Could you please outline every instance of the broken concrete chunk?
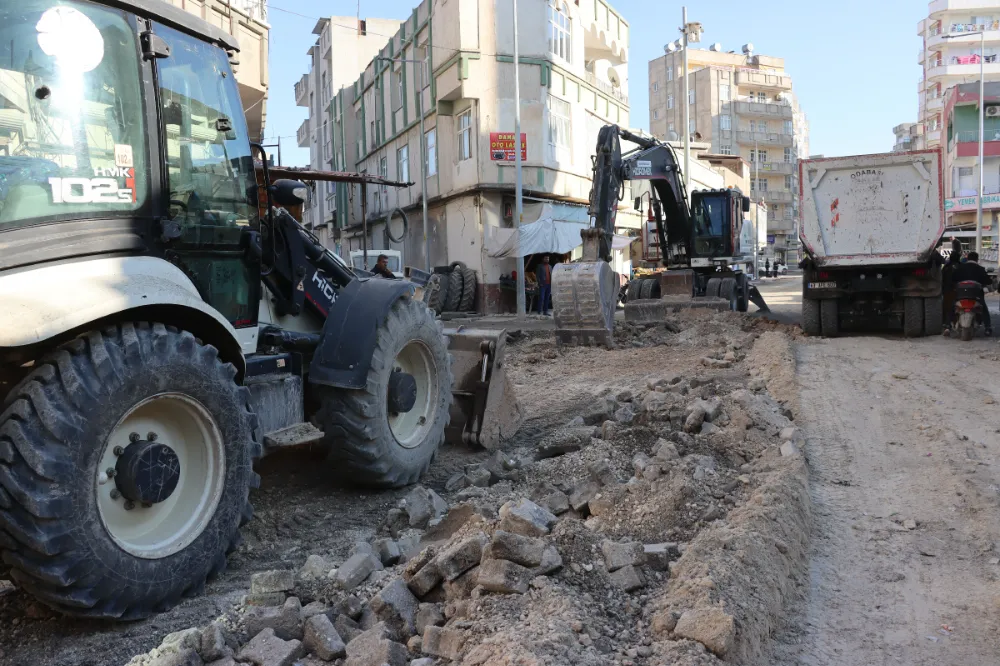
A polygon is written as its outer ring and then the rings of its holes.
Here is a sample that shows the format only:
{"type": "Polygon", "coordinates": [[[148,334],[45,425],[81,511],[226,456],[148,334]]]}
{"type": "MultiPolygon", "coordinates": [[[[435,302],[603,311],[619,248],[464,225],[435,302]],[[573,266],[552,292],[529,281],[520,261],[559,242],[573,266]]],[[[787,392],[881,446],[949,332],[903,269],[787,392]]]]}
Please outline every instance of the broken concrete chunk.
{"type": "Polygon", "coordinates": [[[468,487],[471,483],[467,476],[462,471],[454,474],[446,481],[445,488],[447,492],[454,492],[462,489],[468,487]]]}
{"type": "Polygon", "coordinates": [[[560,554],[554,545],[548,545],[543,552],[539,565],[533,568],[532,573],[536,576],[543,576],[559,569],[564,565],[560,554]]]}
{"type": "Polygon", "coordinates": [[[302,638],[301,615],[301,605],[297,597],[290,597],[282,607],[266,607],[249,609],[245,617],[246,630],[249,635],[255,635],[266,629],[271,629],[277,637],[283,640],[298,639],[302,638]]]}
{"type": "Polygon", "coordinates": [[[611,582],[626,592],[630,592],[640,588],[644,585],[641,575],[636,567],[629,565],[610,573],[611,582]]]}
{"type": "Polygon", "coordinates": [[[479,566],[475,566],[467,571],[457,578],[452,581],[442,583],[446,601],[454,601],[469,598],[473,590],[478,585],[478,578],[479,566]]]}
{"type": "Polygon", "coordinates": [[[400,508],[406,511],[410,527],[422,529],[426,527],[431,520],[442,517],[447,510],[447,504],[434,491],[419,485],[413,488],[402,500],[400,508]]]}
{"type": "Polygon", "coordinates": [[[313,554],[308,556],[307,560],[299,573],[304,578],[325,578],[333,567],[320,555],[313,554]]]}
{"type": "Polygon", "coordinates": [[[246,662],[255,666],[292,666],[295,660],[302,655],[302,643],[298,640],[283,640],[275,635],[273,629],[267,628],[257,634],[248,644],[244,646],[236,657],[238,661],[246,662]]]}
{"type": "Polygon", "coordinates": [[[364,605],[358,597],[354,595],[349,595],[337,603],[334,607],[333,614],[343,614],[353,620],[357,620],[361,615],[363,611],[364,605]]]}
{"type": "Polygon", "coordinates": [[[591,426],[600,424],[607,420],[611,419],[616,409],[616,404],[614,400],[606,397],[596,399],[590,407],[585,410],[583,416],[585,424],[591,426]]]}
{"type": "Polygon", "coordinates": [[[307,620],[312,617],[319,614],[326,614],[328,608],[322,602],[314,601],[303,607],[300,614],[303,621],[307,620]]]}
{"type": "Polygon", "coordinates": [[[305,623],[303,644],[307,650],[325,661],[329,661],[346,656],[346,645],[330,620],[324,615],[320,614],[309,618],[305,623]]]}
{"type": "Polygon", "coordinates": [[[490,486],[493,476],[490,470],[480,466],[471,467],[465,474],[469,481],[469,485],[482,488],[490,486]]]}
{"type": "Polygon", "coordinates": [[[706,421],[701,424],[700,434],[707,436],[715,435],[721,432],[723,430],[713,423],[706,421]]]}
{"type": "Polygon", "coordinates": [[[372,553],[358,553],[348,558],[339,568],[335,576],[336,583],[344,590],[350,590],[356,587],[366,579],[372,572],[383,569],[381,561],[372,553]]]}
{"type": "Polygon", "coordinates": [[[539,566],[542,561],[542,556],[548,544],[544,540],[511,533],[497,529],[490,544],[488,555],[490,559],[497,559],[508,560],[529,568],[539,566]]]}
{"type": "Polygon", "coordinates": [[[204,628],[201,632],[199,643],[198,651],[204,661],[208,662],[222,659],[233,655],[233,651],[227,644],[226,635],[222,627],[219,623],[212,623],[204,628]]]}
{"type": "Polygon", "coordinates": [[[702,425],[705,421],[705,410],[700,406],[696,405],[692,410],[690,410],[684,422],[684,430],[689,433],[692,433],[700,431],[702,425]]]}
{"type": "Polygon", "coordinates": [[[147,666],[203,666],[203,661],[196,650],[190,648],[186,648],[181,650],[162,653],[151,661],[145,662],[147,666]]]}
{"type": "Polygon", "coordinates": [[[680,555],[677,550],[677,543],[673,542],[665,542],[656,544],[647,544],[643,546],[645,560],[645,564],[654,570],[659,571],[668,571],[670,562],[680,555]]]}
{"type": "Polygon", "coordinates": [[[584,479],[579,482],[570,494],[568,499],[570,507],[576,511],[582,512],[586,509],[588,504],[601,491],[601,486],[596,482],[590,479],[584,479]]]}
{"type": "Polygon", "coordinates": [[[292,571],[288,570],[272,570],[251,574],[251,594],[260,594],[284,592],[291,591],[294,587],[294,575],[292,571]]]}
{"type": "Polygon", "coordinates": [[[462,656],[462,648],[465,640],[464,635],[461,631],[456,629],[431,626],[426,629],[423,638],[422,650],[427,654],[454,661],[460,660],[462,656]]]}
{"type": "Polygon", "coordinates": [[[637,476],[641,476],[643,469],[650,463],[650,459],[645,453],[637,453],[632,460],[633,473],[637,476]]]}
{"type": "Polygon", "coordinates": [[[604,557],[606,566],[611,573],[628,566],[637,566],[643,563],[644,556],[644,552],[642,544],[638,542],[616,542],[606,539],[601,544],[601,550],[604,557]]]}
{"type": "Polygon", "coordinates": [[[618,479],[607,460],[600,460],[588,464],[587,468],[590,475],[591,479],[604,486],[614,485],[618,483],[618,479]]]}
{"type": "Polygon", "coordinates": [[[426,564],[415,574],[406,581],[409,588],[419,599],[425,596],[441,582],[443,577],[436,561],[431,561],[426,564]]]}
{"type": "Polygon", "coordinates": [[[479,563],[482,558],[482,551],[488,540],[487,536],[483,533],[478,533],[455,544],[440,553],[435,559],[442,577],[445,581],[452,581],[479,563]]]}
{"type": "Polygon", "coordinates": [[[616,506],[616,500],[610,496],[602,493],[594,497],[587,505],[591,515],[600,517],[610,515],[614,510],[616,506]]]}
{"type": "Polygon", "coordinates": [[[285,601],[288,595],[284,592],[275,592],[271,593],[252,593],[245,596],[244,602],[247,606],[266,607],[281,606],[285,601]]]}
{"type": "Polygon", "coordinates": [[[345,666],[382,666],[388,664],[388,666],[406,666],[408,659],[408,653],[405,646],[388,638],[386,627],[380,623],[362,634],[349,643],[346,650],[347,656],[345,666]]]}
{"type": "Polygon", "coordinates": [[[733,617],[716,607],[685,611],[680,617],[674,628],[674,634],[679,637],[697,641],[719,657],[725,657],[734,647],[736,629],[733,617]]]}
{"type": "Polygon", "coordinates": [[[418,635],[423,636],[428,626],[439,626],[445,624],[445,618],[438,604],[426,603],[421,603],[415,618],[415,623],[418,635]]]}
{"type": "Polygon", "coordinates": [[[480,567],[479,576],[479,585],[489,592],[508,594],[523,594],[527,591],[532,572],[528,569],[515,563],[505,560],[494,559],[485,561],[480,567]]]}
{"type": "Polygon", "coordinates": [[[780,452],[783,457],[797,456],[801,454],[800,453],[799,448],[791,441],[785,441],[780,447],[780,452]]]}
{"type": "Polygon", "coordinates": [[[626,425],[631,424],[635,417],[635,412],[630,404],[626,404],[617,409],[614,414],[614,420],[619,423],[626,425]]]}
{"type": "Polygon", "coordinates": [[[559,515],[569,510],[569,505],[568,496],[550,483],[546,482],[542,482],[536,486],[532,493],[531,498],[540,506],[555,515],[559,515]]]}
{"type": "Polygon", "coordinates": [[[557,519],[555,515],[527,499],[523,498],[515,502],[507,502],[499,511],[501,520],[498,529],[527,536],[542,536],[548,534],[557,519]]]}
{"type": "Polygon", "coordinates": [[[395,540],[383,538],[375,541],[373,545],[377,555],[384,566],[391,566],[397,563],[400,559],[402,555],[399,545],[395,540]]]}
{"type": "Polygon", "coordinates": [[[671,611],[665,609],[654,614],[651,623],[651,629],[654,636],[660,639],[664,639],[668,638],[670,633],[675,629],[677,622],[677,616],[671,611]]]}
{"type": "Polygon", "coordinates": [[[668,440],[661,438],[657,440],[654,450],[654,458],[663,461],[671,461],[679,458],[679,454],[675,444],[668,440]]]}
{"type": "Polygon", "coordinates": [[[354,620],[343,614],[339,614],[333,622],[334,627],[347,645],[355,638],[363,633],[359,625],[354,620]]]}
{"type": "Polygon", "coordinates": [[[790,427],[783,428],[779,434],[779,438],[782,441],[790,441],[797,446],[800,447],[805,444],[805,439],[801,429],[797,427],[790,427]]]}
{"type": "Polygon", "coordinates": [[[390,632],[390,638],[400,642],[405,642],[408,638],[416,633],[415,617],[419,607],[419,602],[409,589],[402,579],[396,579],[385,587],[371,599],[370,606],[377,619],[385,624],[390,632]]]}

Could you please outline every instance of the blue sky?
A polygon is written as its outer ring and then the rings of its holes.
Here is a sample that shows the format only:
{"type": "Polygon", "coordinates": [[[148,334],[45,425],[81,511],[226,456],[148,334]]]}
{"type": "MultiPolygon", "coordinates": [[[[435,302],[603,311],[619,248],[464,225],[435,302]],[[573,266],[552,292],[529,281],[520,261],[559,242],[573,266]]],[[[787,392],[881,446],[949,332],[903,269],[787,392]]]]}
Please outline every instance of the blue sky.
{"type": "MultiPolygon", "coordinates": [[[[725,50],[739,50],[744,43],[753,42],[756,53],[784,57],[798,96],[810,122],[810,153],[830,156],[890,151],[894,141],[891,129],[898,123],[915,121],[918,108],[917,83],[922,75],[917,56],[922,44],[916,33],[918,21],[926,15],[927,4],[921,0],[840,0],[828,4],[806,0],[703,0],[688,5],[689,21],[700,21],[705,29],[702,47],[718,41],[725,50]]],[[[270,95],[268,103],[266,138],[282,136],[282,155],[285,165],[306,165],[309,151],[296,147],[295,132],[307,115],[305,108],[295,106],[293,85],[309,67],[306,51],[316,38],[311,33],[317,15],[356,15],[357,1],[270,0],[270,95]]],[[[648,61],[662,54],[663,44],[676,38],[681,20],[681,3],[644,0],[617,0],[612,4],[631,24],[629,75],[632,126],[648,129],[648,61]]],[[[377,3],[361,2],[361,17],[409,18],[415,0],[382,0],[377,3]]]]}

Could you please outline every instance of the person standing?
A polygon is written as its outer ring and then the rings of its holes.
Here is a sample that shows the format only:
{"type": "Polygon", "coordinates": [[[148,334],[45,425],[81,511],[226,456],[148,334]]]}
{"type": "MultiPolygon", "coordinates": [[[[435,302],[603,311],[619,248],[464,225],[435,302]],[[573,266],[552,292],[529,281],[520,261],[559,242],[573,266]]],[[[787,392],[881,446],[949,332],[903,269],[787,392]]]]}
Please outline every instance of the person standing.
{"type": "Polygon", "coordinates": [[[372,271],[375,275],[389,279],[395,279],[396,277],[388,267],[387,263],[389,258],[384,254],[380,254],[377,259],[377,261],[372,271]]]}
{"type": "Polygon", "coordinates": [[[551,275],[552,275],[549,256],[545,255],[536,269],[536,276],[539,290],[538,299],[538,313],[544,315],[548,315],[548,300],[551,293],[551,275]]]}
{"type": "Polygon", "coordinates": [[[768,257],[765,262],[765,268],[764,277],[769,278],[770,276],[770,271],[771,263],[768,257]]]}

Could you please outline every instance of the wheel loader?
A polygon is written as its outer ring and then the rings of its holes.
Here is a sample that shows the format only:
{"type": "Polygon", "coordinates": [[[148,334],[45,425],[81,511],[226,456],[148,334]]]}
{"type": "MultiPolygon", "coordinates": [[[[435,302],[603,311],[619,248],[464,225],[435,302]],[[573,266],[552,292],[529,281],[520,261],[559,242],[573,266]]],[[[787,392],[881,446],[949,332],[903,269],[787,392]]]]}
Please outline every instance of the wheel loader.
{"type": "MultiPolygon", "coordinates": [[[[504,333],[443,329],[406,280],[361,279],[295,219],[308,189],[295,179],[272,179],[263,149],[250,143],[233,68],[239,56],[235,38],[175,7],[156,0],[22,0],[0,4],[0,344],[0,533],[1,563],[18,586],[61,613],[131,621],[161,611],[202,590],[240,541],[239,528],[252,517],[250,490],[259,483],[253,464],[266,453],[295,445],[324,447],[331,479],[391,488],[414,482],[427,470],[444,438],[490,448],[505,434],[496,414],[512,412],[503,371],[504,333]]],[[[316,179],[366,183],[366,174],[319,174],[316,179]]]]}
{"type": "MultiPolygon", "coordinates": [[[[559,344],[613,346],[614,319],[619,287],[610,265],[612,238],[624,181],[649,181],[649,221],[644,232],[644,245],[654,246],[657,259],[666,270],[633,282],[625,307],[626,320],[645,322],[662,321],[668,309],[706,305],[713,307],[720,305],[733,311],[746,312],[751,301],[762,311],[767,311],[767,304],[740,268],[753,255],[742,241],[746,225],[741,214],[749,210],[750,200],[735,188],[693,191],[690,203],[679,164],[671,146],[614,125],[601,127],[593,160],[593,176],[589,211],[593,226],[583,230],[583,262],[557,265],[553,272],[553,310],[559,344]],[[636,148],[622,155],[621,139],[636,143],[636,148]]],[[[641,210],[642,198],[635,198],[635,210],[641,210]]]]}

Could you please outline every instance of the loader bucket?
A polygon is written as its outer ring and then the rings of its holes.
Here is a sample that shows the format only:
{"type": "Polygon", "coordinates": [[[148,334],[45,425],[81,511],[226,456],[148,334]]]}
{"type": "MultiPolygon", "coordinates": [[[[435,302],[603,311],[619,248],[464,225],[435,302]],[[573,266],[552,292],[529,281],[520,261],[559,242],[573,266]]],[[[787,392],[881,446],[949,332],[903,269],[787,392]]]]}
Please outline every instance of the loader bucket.
{"type": "Polygon", "coordinates": [[[558,264],[552,272],[553,313],[556,327],[556,340],[558,345],[587,345],[613,347],[613,337],[614,319],[619,289],[615,274],[607,262],[583,262],[585,263],[558,264]]]}
{"type": "Polygon", "coordinates": [[[517,432],[523,420],[523,415],[512,385],[507,377],[505,363],[506,331],[475,329],[460,326],[456,328],[445,328],[443,332],[450,339],[449,350],[452,357],[452,371],[454,376],[453,397],[450,413],[450,423],[445,432],[446,442],[494,450],[517,432]]]}

